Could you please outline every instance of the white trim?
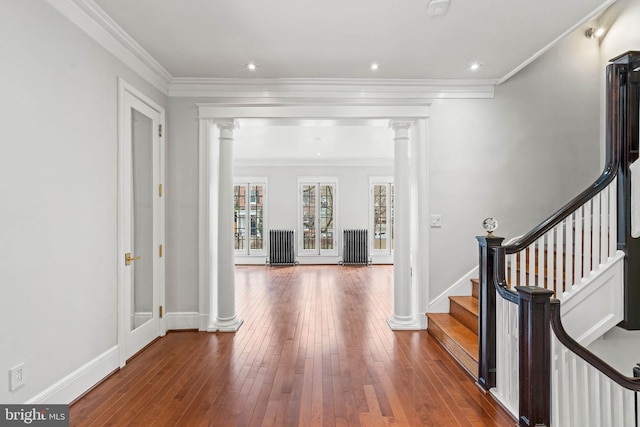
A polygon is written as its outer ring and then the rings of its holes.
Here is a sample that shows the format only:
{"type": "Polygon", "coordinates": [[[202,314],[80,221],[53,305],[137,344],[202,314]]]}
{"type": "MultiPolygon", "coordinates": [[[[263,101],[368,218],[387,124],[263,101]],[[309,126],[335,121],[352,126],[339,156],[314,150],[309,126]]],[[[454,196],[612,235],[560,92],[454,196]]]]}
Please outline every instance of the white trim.
{"type": "Polygon", "coordinates": [[[79,397],[97,384],[113,372],[119,368],[118,357],[118,347],[114,346],[97,357],[85,364],[29,400],[24,403],[28,405],[37,404],[68,404],[79,397]]]}
{"type": "Polygon", "coordinates": [[[368,226],[369,240],[368,244],[370,248],[369,252],[370,258],[389,258],[393,259],[393,250],[391,237],[393,233],[393,227],[394,223],[392,215],[393,209],[391,202],[391,196],[394,177],[390,176],[369,176],[369,182],[368,189],[369,193],[368,208],[368,226]],[[387,217],[387,227],[388,225],[387,236],[385,239],[388,246],[386,249],[375,249],[375,232],[374,195],[374,185],[384,185],[387,189],[386,203],[387,217]]]}
{"type": "Polygon", "coordinates": [[[167,330],[178,330],[199,329],[199,314],[196,312],[171,312],[165,314],[164,318],[167,326],[167,330]]]}
{"type": "Polygon", "coordinates": [[[581,284],[573,287],[570,294],[562,300],[562,322],[568,333],[579,343],[584,346],[589,345],[624,319],[623,263],[625,256],[624,252],[618,251],[611,258],[581,284]]]}
{"type": "Polygon", "coordinates": [[[533,62],[558,44],[562,40],[586,23],[596,18],[601,14],[610,6],[618,0],[607,0],[590,13],[583,18],[537,52],[500,79],[496,83],[497,86],[501,85],[533,62]]]}
{"type": "Polygon", "coordinates": [[[217,203],[218,176],[212,171],[217,170],[217,150],[210,146],[217,143],[214,137],[217,130],[212,119],[200,119],[199,124],[199,195],[198,200],[199,210],[198,249],[199,261],[199,307],[200,319],[199,330],[204,331],[208,330],[211,314],[216,303],[217,275],[217,257],[213,257],[214,252],[212,246],[217,237],[217,209],[211,209],[211,203],[217,203]]]}
{"type": "Polygon", "coordinates": [[[245,187],[245,196],[249,201],[246,205],[250,206],[250,201],[251,196],[250,187],[255,186],[263,186],[263,209],[262,214],[263,234],[262,238],[263,244],[262,249],[251,249],[250,244],[250,218],[250,213],[245,208],[245,214],[248,214],[246,219],[245,230],[247,239],[246,244],[246,248],[241,250],[235,249],[234,254],[235,258],[242,257],[260,257],[265,258],[268,254],[268,244],[269,246],[268,232],[269,228],[268,223],[268,177],[234,177],[234,186],[241,186],[245,187]]]}
{"type": "Polygon", "coordinates": [[[393,167],[393,158],[330,158],[325,158],[238,158],[234,159],[234,166],[248,167],[265,166],[354,166],[368,166],[393,167]]]}
{"type": "Polygon", "coordinates": [[[450,309],[449,302],[449,296],[467,296],[471,295],[472,287],[470,282],[472,278],[478,277],[479,271],[478,266],[476,266],[434,299],[429,303],[427,313],[448,313],[450,309]]]}
{"type": "Polygon", "coordinates": [[[240,119],[262,118],[266,119],[277,118],[291,119],[295,118],[312,119],[327,119],[335,117],[361,119],[387,119],[398,117],[409,119],[415,119],[429,117],[429,105],[352,105],[347,102],[332,104],[317,104],[309,105],[293,102],[275,105],[265,105],[256,103],[249,106],[232,104],[228,105],[208,102],[210,103],[195,103],[198,108],[198,119],[223,119],[227,118],[240,119]]]}
{"type": "Polygon", "coordinates": [[[334,176],[298,176],[297,181],[298,194],[297,213],[298,220],[297,231],[298,236],[297,247],[297,257],[335,257],[339,256],[339,252],[338,195],[338,177],[334,176]],[[316,249],[303,249],[304,245],[303,243],[304,235],[303,231],[302,198],[302,185],[317,185],[315,197],[316,203],[315,225],[316,245],[316,249]],[[324,185],[329,185],[333,186],[333,235],[333,249],[329,250],[325,249],[321,249],[320,218],[320,187],[324,185]]]}
{"type": "Polygon", "coordinates": [[[170,83],[174,77],[130,36],[92,0],[45,0],[52,6],[110,53],[167,96],[169,92],[170,83]]]}
{"type": "Polygon", "coordinates": [[[218,98],[217,102],[229,106],[235,104],[247,105],[266,104],[280,104],[293,102],[306,104],[347,103],[362,105],[413,105],[422,105],[435,99],[478,99],[493,98],[496,80],[400,79],[361,79],[319,78],[313,79],[291,78],[249,79],[217,78],[174,78],[171,83],[168,95],[174,97],[211,97],[218,98]]]}
{"type": "MultiPolygon", "coordinates": [[[[215,190],[217,176],[215,166],[216,161],[209,160],[209,145],[215,143],[206,124],[218,119],[227,118],[239,119],[246,118],[269,119],[285,119],[300,118],[350,120],[390,119],[396,117],[414,117],[420,123],[426,123],[429,113],[429,106],[403,106],[394,104],[370,106],[349,104],[347,100],[344,104],[315,106],[311,105],[270,105],[254,104],[225,106],[220,104],[197,104],[200,127],[199,136],[200,157],[199,178],[200,192],[199,207],[199,296],[200,330],[208,330],[208,323],[211,304],[214,300],[217,283],[215,272],[216,262],[210,249],[210,241],[214,236],[217,225],[216,212],[209,212],[209,205],[213,200],[209,197],[215,190]]],[[[417,285],[421,288],[417,292],[421,299],[428,296],[429,278],[428,244],[421,246],[419,259],[423,264],[417,285]]],[[[418,136],[422,145],[427,146],[426,126],[420,125],[418,136]]],[[[413,329],[420,329],[424,327],[424,321],[420,318],[413,329]]],[[[332,257],[314,257],[320,261],[330,262],[332,257]]],[[[413,313],[414,317],[425,317],[420,313],[413,313]]],[[[428,192],[423,192],[420,197],[428,197],[428,192]]],[[[428,208],[428,200],[423,200],[424,205],[428,208]]],[[[333,257],[336,263],[339,258],[333,257]]],[[[429,151],[425,149],[424,156],[429,151]]]]}
{"type": "MultiPolygon", "coordinates": [[[[118,78],[118,170],[117,245],[116,259],[117,271],[118,316],[117,325],[117,339],[119,354],[119,366],[125,366],[128,357],[127,338],[130,331],[130,314],[128,308],[130,300],[127,296],[126,282],[125,277],[126,271],[123,258],[125,253],[130,249],[126,247],[128,239],[127,196],[127,170],[130,165],[126,162],[125,151],[126,141],[130,136],[127,131],[130,121],[130,110],[134,105],[138,109],[147,109],[146,114],[151,114],[154,125],[153,133],[154,143],[157,147],[154,151],[153,162],[159,163],[153,167],[153,186],[165,183],[164,169],[166,142],[165,112],[163,108],[127,82],[123,78],[118,78]],[[163,131],[161,136],[154,132],[156,124],[162,126],[163,131]]],[[[154,256],[153,264],[154,292],[152,313],[156,313],[158,308],[165,305],[165,256],[154,256]]],[[[165,245],[165,197],[154,197],[153,204],[154,215],[153,222],[153,242],[154,248],[161,244],[165,245]]],[[[165,335],[165,324],[163,318],[158,318],[158,329],[156,337],[165,335]]]]}

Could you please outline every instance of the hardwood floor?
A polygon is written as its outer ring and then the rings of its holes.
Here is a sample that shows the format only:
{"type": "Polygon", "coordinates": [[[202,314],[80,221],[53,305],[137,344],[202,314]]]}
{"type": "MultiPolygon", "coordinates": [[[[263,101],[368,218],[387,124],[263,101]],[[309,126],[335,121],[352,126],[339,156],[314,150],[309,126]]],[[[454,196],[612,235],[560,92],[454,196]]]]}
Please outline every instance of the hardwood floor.
{"type": "Polygon", "coordinates": [[[472,379],[426,331],[391,332],[386,322],[392,312],[392,266],[361,267],[309,266],[268,268],[260,266],[236,268],[237,313],[245,322],[237,333],[172,332],[154,343],[71,407],[71,425],[240,426],[513,426],[516,422],[487,395],[478,390],[472,379]]]}

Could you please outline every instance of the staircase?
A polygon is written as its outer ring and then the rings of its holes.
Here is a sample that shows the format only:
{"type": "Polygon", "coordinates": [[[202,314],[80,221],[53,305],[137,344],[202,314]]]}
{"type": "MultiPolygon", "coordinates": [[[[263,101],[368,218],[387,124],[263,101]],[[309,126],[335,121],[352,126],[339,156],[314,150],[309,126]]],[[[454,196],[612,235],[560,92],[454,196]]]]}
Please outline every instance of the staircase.
{"type": "Polygon", "coordinates": [[[479,284],[478,279],[472,279],[472,296],[450,296],[450,313],[426,313],[429,321],[428,332],[438,340],[443,346],[473,377],[477,379],[478,371],[478,289],[479,284]]]}

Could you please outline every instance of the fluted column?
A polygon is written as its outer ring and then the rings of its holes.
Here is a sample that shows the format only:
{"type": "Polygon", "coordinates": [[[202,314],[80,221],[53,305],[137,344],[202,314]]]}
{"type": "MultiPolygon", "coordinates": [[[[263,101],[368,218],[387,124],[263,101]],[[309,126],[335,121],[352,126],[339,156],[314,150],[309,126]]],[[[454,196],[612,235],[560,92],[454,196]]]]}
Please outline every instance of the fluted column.
{"type": "Polygon", "coordinates": [[[394,131],[394,210],[395,242],[394,257],[393,314],[388,323],[392,330],[416,329],[416,322],[412,308],[411,247],[410,225],[411,221],[410,163],[409,134],[411,126],[411,121],[400,121],[392,120],[389,127],[394,131]]]}
{"type": "Polygon", "coordinates": [[[235,120],[220,120],[215,122],[220,132],[219,141],[219,150],[218,213],[217,254],[218,258],[217,281],[217,305],[216,316],[210,329],[225,332],[236,332],[244,321],[238,318],[235,312],[235,285],[233,219],[233,147],[234,131],[237,127],[235,120]]]}

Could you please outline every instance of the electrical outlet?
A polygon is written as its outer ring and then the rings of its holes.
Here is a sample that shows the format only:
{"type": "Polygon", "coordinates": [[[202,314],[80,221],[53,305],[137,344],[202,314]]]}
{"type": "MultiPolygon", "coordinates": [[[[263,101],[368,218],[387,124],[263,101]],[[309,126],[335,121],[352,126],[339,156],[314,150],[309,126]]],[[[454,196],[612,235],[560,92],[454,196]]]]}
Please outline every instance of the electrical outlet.
{"type": "Polygon", "coordinates": [[[442,226],[442,216],[440,215],[431,215],[431,220],[430,222],[431,228],[441,228],[442,226]]]}
{"type": "Polygon", "coordinates": [[[25,379],[24,362],[9,370],[10,371],[10,391],[15,390],[25,384],[25,379]]]}

